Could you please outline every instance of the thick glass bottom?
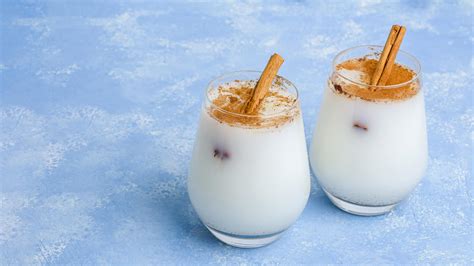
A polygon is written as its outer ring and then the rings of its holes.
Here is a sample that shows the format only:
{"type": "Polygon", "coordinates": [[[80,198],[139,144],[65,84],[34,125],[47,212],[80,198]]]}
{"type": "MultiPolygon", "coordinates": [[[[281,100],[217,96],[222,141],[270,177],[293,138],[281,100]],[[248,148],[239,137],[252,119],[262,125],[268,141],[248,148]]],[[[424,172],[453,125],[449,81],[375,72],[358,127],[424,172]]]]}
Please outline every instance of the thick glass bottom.
{"type": "Polygon", "coordinates": [[[272,234],[264,235],[246,236],[232,234],[220,231],[213,228],[207,225],[205,225],[212,234],[218,239],[224,243],[235,247],[242,248],[256,248],[265,246],[273,242],[279,238],[284,231],[272,234]]]}
{"type": "Polygon", "coordinates": [[[397,204],[397,203],[391,205],[377,206],[368,206],[360,205],[346,201],[335,196],[330,193],[324,189],[323,190],[326,194],[334,205],[335,205],[340,209],[351,214],[362,216],[373,216],[382,215],[391,211],[397,204]]]}

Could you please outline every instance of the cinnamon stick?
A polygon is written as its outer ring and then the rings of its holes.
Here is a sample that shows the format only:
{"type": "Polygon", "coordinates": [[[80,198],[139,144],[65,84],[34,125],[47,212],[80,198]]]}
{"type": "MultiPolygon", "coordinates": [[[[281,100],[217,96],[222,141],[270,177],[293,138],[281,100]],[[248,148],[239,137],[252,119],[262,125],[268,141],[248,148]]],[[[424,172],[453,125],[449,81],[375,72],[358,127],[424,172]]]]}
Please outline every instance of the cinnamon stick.
{"type": "Polygon", "coordinates": [[[258,81],[254,90],[253,90],[251,98],[243,105],[243,113],[248,114],[252,114],[256,112],[259,108],[262,101],[265,97],[270,88],[277,73],[281,65],[283,64],[284,60],[281,56],[275,53],[270,58],[258,81]]]}
{"type": "Polygon", "coordinates": [[[399,31],[400,27],[397,25],[393,25],[390,31],[389,35],[387,39],[381,55],[380,56],[376,69],[372,77],[370,85],[377,85],[378,82],[381,76],[391,49],[395,41],[399,31]]]}
{"type": "Polygon", "coordinates": [[[374,86],[378,85],[381,86],[385,85],[390,76],[391,71],[393,67],[395,60],[397,54],[404,36],[406,30],[405,26],[393,25],[390,32],[381,55],[380,56],[376,69],[372,77],[370,85],[374,86]]]}

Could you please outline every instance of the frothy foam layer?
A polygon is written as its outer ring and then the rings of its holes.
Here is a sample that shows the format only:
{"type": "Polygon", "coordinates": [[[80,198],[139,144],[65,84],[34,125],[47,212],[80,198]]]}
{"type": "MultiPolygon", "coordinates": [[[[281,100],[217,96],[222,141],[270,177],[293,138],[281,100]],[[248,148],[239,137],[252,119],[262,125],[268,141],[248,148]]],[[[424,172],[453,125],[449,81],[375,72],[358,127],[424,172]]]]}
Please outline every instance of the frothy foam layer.
{"type": "Polygon", "coordinates": [[[395,85],[410,82],[403,86],[392,88],[383,88],[370,86],[370,80],[377,66],[377,60],[365,58],[358,58],[345,61],[336,66],[336,71],[330,80],[330,87],[336,92],[349,97],[356,97],[370,101],[389,101],[404,100],[412,97],[418,93],[420,89],[420,85],[418,80],[410,81],[415,77],[416,73],[407,67],[397,63],[394,64],[391,74],[385,86],[395,85]]]}
{"type": "Polygon", "coordinates": [[[281,78],[277,78],[276,82],[272,86],[263,101],[256,114],[249,115],[243,114],[242,109],[244,105],[251,97],[257,81],[251,80],[240,81],[238,80],[220,85],[217,89],[213,89],[208,92],[208,96],[212,104],[209,109],[210,116],[221,122],[234,126],[239,126],[255,128],[276,127],[280,126],[293,120],[299,113],[299,108],[297,108],[297,98],[285,89],[281,78]]]}

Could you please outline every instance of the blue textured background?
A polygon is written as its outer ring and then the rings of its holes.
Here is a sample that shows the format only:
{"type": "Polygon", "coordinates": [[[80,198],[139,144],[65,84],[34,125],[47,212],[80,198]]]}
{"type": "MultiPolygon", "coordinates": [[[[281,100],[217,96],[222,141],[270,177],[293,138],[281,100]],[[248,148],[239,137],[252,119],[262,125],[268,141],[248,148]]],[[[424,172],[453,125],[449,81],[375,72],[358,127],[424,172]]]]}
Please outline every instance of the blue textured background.
{"type": "Polygon", "coordinates": [[[0,89],[1,93],[0,184],[0,261],[1,265],[18,264],[169,264],[208,263],[212,264],[373,263],[474,263],[473,246],[473,211],[472,146],[474,122],[473,99],[473,1],[390,1],[383,3],[377,0],[308,2],[304,1],[217,3],[93,1],[8,1],[1,1],[0,89]],[[204,87],[213,77],[226,72],[245,69],[262,69],[271,53],[278,52],[286,59],[280,73],[295,83],[300,90],[308,143],[313,129],[332,58],[339,50],[362,44],[383,44],[390,27],[394,23],[404,24],[409,29],[401,48],[419,57],[423,68],[430,150],[429,166],[426,176],[411,196],[393,212],[385,216],[366,218],[349,215],[332,206],[313,179],[311,196],[304,212],[295,225],[277,242],[267,247],[254,250],[237,249],[222,244],[212,237],[200,223],[189,202],[186,190],[186,178],[204,87]]]}

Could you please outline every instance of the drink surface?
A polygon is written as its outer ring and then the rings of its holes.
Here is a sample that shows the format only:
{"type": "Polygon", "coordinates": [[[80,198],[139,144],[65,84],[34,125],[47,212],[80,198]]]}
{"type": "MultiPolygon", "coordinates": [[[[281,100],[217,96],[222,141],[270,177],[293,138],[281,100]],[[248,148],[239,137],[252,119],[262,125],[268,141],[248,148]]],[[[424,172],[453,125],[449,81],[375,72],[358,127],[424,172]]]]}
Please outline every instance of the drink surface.
{"type": "Polygon", "coordinates": [[[404,100],[412,97],[416,95],[420,89],[420,85],[418,81],[410,82],[416,77],[416,73],[407,67],[397,63],[394,64],[391,74],[385,86],[392,86],[392,88],[387,88],[370,86],[370,79],[376,68],[378,60],[365,58],[358,58],[345,61],[337,65],[334,73],[330,80],[333,84],[334,89],[339,93],[351,97],[356,97],[370,101],[391,101],[404,100]],[[405,85],[396,86],[403,83],[405,85]]]}
{"type": "Polygon", "coordinates": [[[250,99],[257,81],[253,80],[247,80],[243,81],[239,80],[222,84],[217,89],[213,89],[208,92],[208,96],[211,103],[209,110],[211,116],[220,122],[235,126],[254,128],[261,128],[278,127],[293,120],[299,113],[297,97],[285,89],[284,79],[277,77],[275,82],[267,94],[256,113],[248,114],[243,114],[242,109],[246,101],[250,99]]]}

